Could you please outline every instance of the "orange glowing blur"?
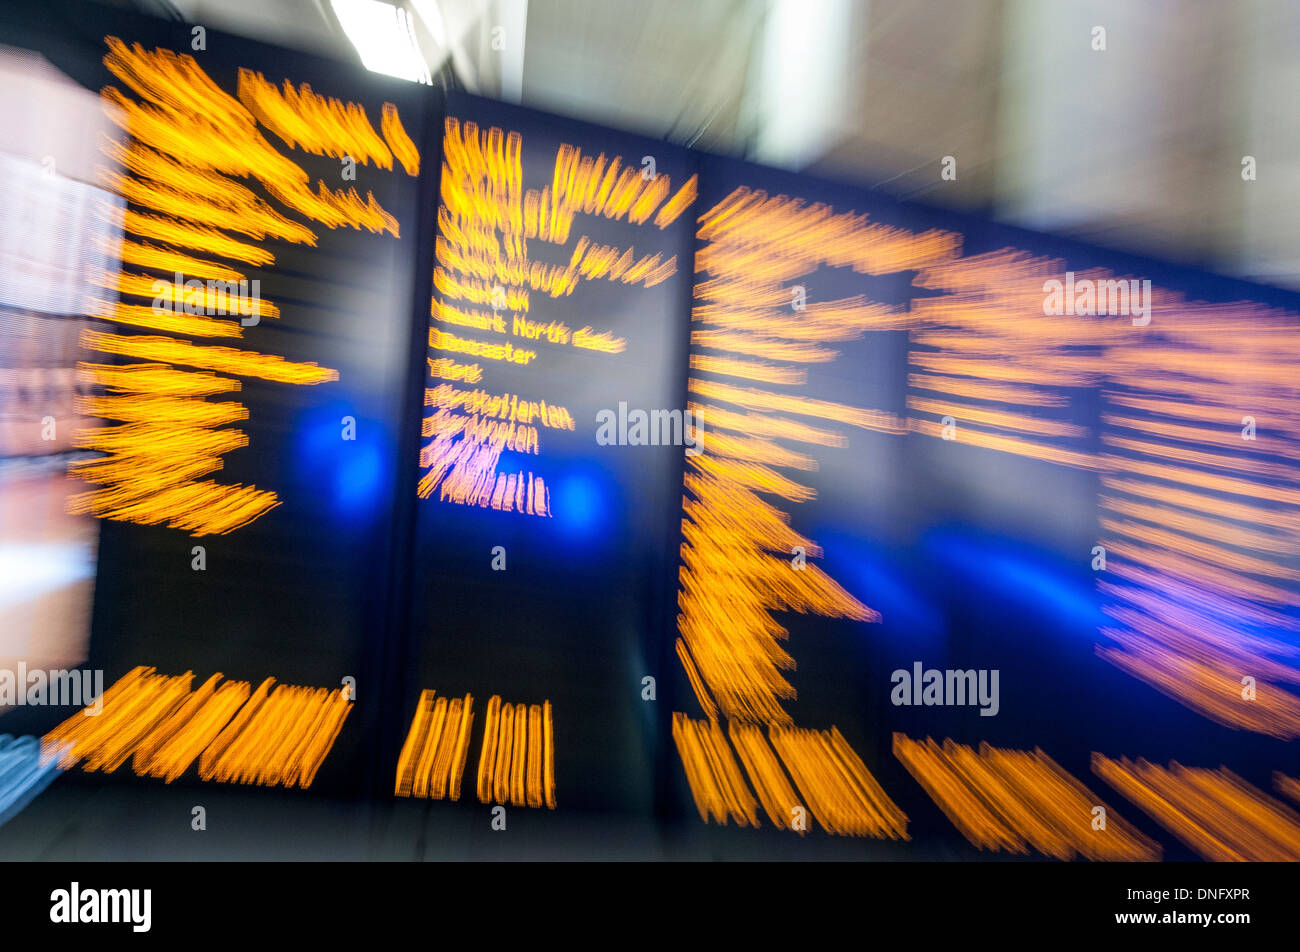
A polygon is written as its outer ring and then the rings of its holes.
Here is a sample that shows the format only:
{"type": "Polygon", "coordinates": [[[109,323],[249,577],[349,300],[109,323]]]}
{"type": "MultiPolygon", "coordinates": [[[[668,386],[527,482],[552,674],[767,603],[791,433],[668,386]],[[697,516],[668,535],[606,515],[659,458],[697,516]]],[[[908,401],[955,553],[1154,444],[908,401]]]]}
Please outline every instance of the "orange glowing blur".
{"type": "Polygon", "coordinates": [[[1293,317],[1256,304],[1205,304],[1168,295],[1157,297],[1150,326],[1142,329],[1141,345],[1128,338],[1106,350],[1108,377],[1104,391],[1102,527],[1110,577],[1099,584],[1105,613],[1115,622],[1104,629],[1096,654],[1198,713],[1224,724],[1290,740],[1300,736],[1300,651],[1294,645],[1297,572],[1290,558],[1300,544],[1300,450],[1292,435],[1300,429],[1300,355],[1293,346],[1293,317]]]}
{"type": "MultiPolygon", "coordinates": [[[[694,202],[698,183],[693,177],[675,190],[668,174],[648,175],[619,157],[591,156],[562,143],[542,188],[524,188],[522,135],[448,117],[444,123],[443,156],[429,341],[431,377],[479,382],[495,363],[534,368],[549,347],[570,347],[600,354],[620,354],[628,348],[627,340],[607,329],[550,324],[544,339],[527,319],[533,292],[556,298],[571,296],[584,281],[604,280],[649,289],[677,273],[676,257],[637,253],[634,247],[599,244],[573,230],[579,214],[666,228],[694,202]],[[561,260],[539,261],[530,255],[529,240],[562,246],[561,260]]],[[[496,424],[471,413],[468,419],[439,410],[423,421],[422,435],[430,440],[421,448],[417,495],[455,503],[547,517],[553,515],[547,480],[532,471],[496,472],[503,450],[540,454],[537,429],[496,424]]],[[[441,387],[429,387],[424,404],[433,405],[432,394],[441,387]]]]}
{"type": "Polygon", "coordinates": [[[946,739],[941,746],[930,738],[917,742],[900,733],[893,734],[893,752],[964,837],[979,849],[1027,854],[1031,849],[1063,861],[1079,856],[1096,861],[1157,861],[1162,849],[1103,804],[1090,790],[1036,747],[1033,751],[995,748],[982,742],[978,750],[946,739]]]}
{"type": "Polygon", "coordinates": [[[1092,756],[1092,771],[1150,815],[1187,846],[1208,861],[1221,862],[1256,861],[1300,861],[1300,814],[1226,769],[1189,768],[1172,761],[1167,769],[1140,758],[1135,762],[1126,758],[1112,759],[1095,752],[1092,756]]]}
{"type": "MultiPolygon", "coordinates": [[[[100,486],[72,497],[71,508],[105,518],[178,528],[196,535],[231,532],[279,505],[274,491],[198,479],[222,468],[221,455],[248,443],[241,434],[216,429],[248,417],[239,403],[205,401],[208,396],[239,389],[239,382],[204,373],[163,372],[169,364],[296,385],[312,385],[338,379],[337,371],[272,355],[190,342],[179,338],[244,337],[243,322],[229,319],[232,293],[223,287],[185,288],[193,279],[243,286],[248,276],[216,258],[261,268],[275,263],[275,254],[261,242],[267,239],[316,246],[316,234],[237,180],[254,179],[290,212],[332,228],[344,226],[398,235],[398,222],[369,195],[331,190],[321,181],[313,192],[308,174],[261,135],[259,123],[292,147],[318,155],[349,157],[391,170],[395,153],[410,175],[418,171],[419,156],[392,104],[384,105],[381,140],[359,105],[326,98],[285,81],[283,93],[259,74],[240,70],[237,98],[223,91],[192,56],[106,38],[105,64],[127,91],[109,85],[101,92],[112,117],[131,137],[126,146],[104,138],[101,150],[123,172],[103,170],[100,179],[132,204],[118,221],[126,236],[113,251],[124,264],[119,274],[97,276],[98,283],[124,299],[96,302],[95,317],[174,336],[156,337],[86,332],[82,343],[92,350],[151,362],[88,371],[91,380],[113,386],[114,396],[83,401],[88,414],[126,424],[79,434],[80,446],[108,451],[108,458],[75,464],[72,473],[100,486]],[[231,238],[228,231],[256,241],[231,238]]],[[[240,291],[241,316],[279,317],[275,304],[240,291]]]]}
{"type": "Polygon", "coordinates": [[[673,718],[673,737],[701,820],[725,825],[732,819],[740,826],[759,827],[758,804],[775,827],[804,835],[810,830],[806,815],[810,814],[828,834],[908,840],[906,816],[889,798],[838,730],[820,731],[772,725],[765,740],[762,728],[732,720],[725,735],[715,719],[696,721],[677,711],[673,718]],[[745,781],[746,775],[758,795],[756,799],[745,781]]]}
{"type": "Polygon", "coordinates": [[[907,840],[907,817],[887,795],[836,727],[823,731],[773,725],[769,729],[769,738],[816,820],[829,834],[907,840]]]}
{"type": "Polygon", "coordinates": [[[464,769],[468,757],[470,736],[473,720],[473,697],[467,694],[463,699],[435,698],[434,690],[423,690],[420,696],[415,714],[398,762],[395,795],[406,797],[459,800],[464,769]]]}
{"type": "Polygon", "coordinates": [[[79,711],[49,732],[42,741],[46,759],[58,759],[65,769],[80,764],[85,771],[113,772],[131,757],[133,772],[171,782],[184,774],[197,760],[199,779],[264,785],[310,787],[352,707],[344,692],[281,685],[272,690],[270,677],[252,694],[248,682],[222,682],[218,673],[193,691],[193,673],[175,677],[159,675],[153,667],[137,666],[103,693],[101,711],[93,717],[79,711]]]}
{"type": "Polygon", "coordinates": [[[552,707],[549,700],[537,705],[503,703],[500,695],[493,695],[488,702],[477,774],[476,794],[480,802],[556,809],[554,763],[554,733],[552,707]]]}
{"type": "MultiPolygon", "coordinates": [[[[689,390],[697,401],[688,406],[709,434],[706,453],[686,458],[678,653],[702,710],[741,722],[790,726],[792,718],[783,705],[797,696],[784,673],[796,665],[781,643],[789,634],[776,615],[785,610],[870,621],[879,618],[814,564],[795,561],[795,552],[816,559],[820,548],[796,530],[780,504],[812,500],[815,490],[780,470],[812,471],[815,459],[784,442],[843,448],[849,441],[841,426],[896,435],[906,431],[905,423],[888,412],[815,399],[797,392],[808,380],[807,364],[833,362],[841,351],[830,345],[857,339],[869,331],[909,327],[910,315],[860,296],[832,301],[808,300],[799,279],[825,265],[850,267],[874,275],[946,259],[957,252],[960,239],[950,233],[930,232],[920,235],[867,222],[866,217],[740,188],[699,217],[695,296],[689,390]],[[749,380],[766,386],[741,386],[717,378],[749,380]]],[[[713,737],[683,726],[679,733],[689,750],[708,750],[713,737]]]]}
{"type": "MultiPolygon", "coordinates": [[[[745,783],[738,765],[716,720],[696,721],[679,712],[674,712],[672,734],[701,820],[726,825],[731,818],[740,826],[758,827],[757,802],[745,783]]],[[[779,826],[789,829],[788,822],[779,826]]]]}

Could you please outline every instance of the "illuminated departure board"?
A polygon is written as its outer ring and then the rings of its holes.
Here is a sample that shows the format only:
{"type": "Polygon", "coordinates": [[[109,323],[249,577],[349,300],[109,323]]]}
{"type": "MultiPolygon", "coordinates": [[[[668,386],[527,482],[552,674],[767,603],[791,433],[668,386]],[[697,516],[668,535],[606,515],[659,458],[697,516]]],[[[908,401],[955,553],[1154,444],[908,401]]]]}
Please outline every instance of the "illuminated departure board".
{"type": "MultiPolygon", "coordinates": [[[[1279,397],[1297,386],[1296,297],[1079,245],[730,160],[702,159],[688,404],[710,434],[709,453],[685,461],[677,634],[676,797],[724,842],[723,825],[906,841],[935,808],[977,849],[1104,860],[1161,857],[1148,828],[1080,825],[1106,784],[1135,794],[1141,781],[1176,788],[1196,781],[1090,752],[1132,750],[1136,723],[1198,762],[1217,764],[1238,730],[1257,734],[1238,764],[1247,791],[1227,808],[1257,824],[1282,813],[1267,765],[1290,762],[1280,743],[1298,736],[1292,668],[1274,666],[1295,651],[1294,521],[1293,412],[1279,397]]],[[[1247,833],[1240,845],[1246,855],[1269,856],[1266,836],[1247,833]]]]}
{"type": "Polygon", "coordinates": [[[556,791],[560,803],[647,810],[654,795],[659,704],[641,699],[643,677],[657,678],[669,614],[677,527],[673,509],[686,441],[696,436],[685,406],[684,378],[696,189],[694,164],[683,150],[466,97],[450,97],[442,131],[443,166],[438,198],[435,260],[431,275],[420,444],[413,633],[420,681],[408,684],[409,705],[423,689],[456,698],[471,693],[477,712],[495,695],[516,711],[552,700],[556,777],[583,778],[556,791]]]}
{"type": "Polygon", "coordinates": [[[1280,799],[1300,790],[1298,669],[1300,296],[1067,241],[457,92],[418,86],[212,32],[95,14],[62,44],[29,29],[13,34],[100,97],[116,135],[98,138],[105,241],[83,338],[71,510],[100,524],[90,667],[105,672],[102,720],[47,716],[37,728],[78,783],[109,774],[159,786],[214,783],[363,797],[392,807],[394,841],[413,828],[495,834],[498,807],[524,813],[501,855],[522,856],[581,829],[575,851],[612,856],[976,858],[984,853],[1112,860],[1300,856],[1300,825],[1280,799]],[[1232,843],[1205,844],[1200,791],[1238,820],[1232,843]]]}
{"type": "Polygon", "coordinates": [[[85,45],[52,44],[51,62],[97,92],[118,135],[85,144],[99,153],[99,184],[124,198],[121,209],[100,208],[121,240],[104,249],[114,267],[96,270],[80,369],[86,427],[78,431],[72,506],[100,518],[100,561],[95,593],[90,663],[122,706],[157,697],[151,721],[96,720],[103,730],[85,738],[76,758],[112,773],[235,783],[362,790],[375,709],[352,705],[382,681],[373,646],[386,638],[387,587],[409,348],[420,247],[419,205],[428,96],[406,84],[222,34],[92,11],[75,28],[85,45]],[[140,741],[122,768],[113,744],[140,741]],[[283,751],[266,748],[270,736],[282,737],[283,751]]]}

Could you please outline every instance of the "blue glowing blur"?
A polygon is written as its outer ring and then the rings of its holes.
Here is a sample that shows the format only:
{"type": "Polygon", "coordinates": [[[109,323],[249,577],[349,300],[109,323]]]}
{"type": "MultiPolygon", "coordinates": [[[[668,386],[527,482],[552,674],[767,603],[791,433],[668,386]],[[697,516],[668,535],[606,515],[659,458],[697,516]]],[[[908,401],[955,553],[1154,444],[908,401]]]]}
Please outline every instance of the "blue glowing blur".
{"type": "Polygon", "coordinates": [[[557,478],[551,489],[551,502],[556,528],[563,534],[574,539],[594,539],[609,527],[612,517],[614,489],[607,473],[595,467],[587,466],[573,469],[557,478]]]}
{"type": "Polygon", "coordinates": [[[42,762],[40,741],[36,737],[28,736],[17,738],[7,734],[0,736],[0,825],[13,818],[62,772],[58,757],[51,757],[47,762],[42,762]]]}
{"type": "Polygon", "coordinates": [[[311,410],[297,420],[296,462],[298,479],[309,487],[308,497],[322,501],[334,518],[345,521],[358,520],[371,516],[385,504],[391,484],[391,465],[390,438],[384,426],[377,421],[360,417],[347,403],[335,402],[311,410]],[[352,439],[344,439],[345,417],[352,417],[356,422],[350,429],[352,439]]]}
{"type": "MultiPolygon", "coordinates": [[[[809,534],[824,549],[822,567],[858,600],[880,613],[883,630],[900,635],[909,645],[927,645],[943,637],[946,630],[944,619],[934,605],[908,576],[897,553],[888,552],[860,537],[833,531],[817,530],[809,534]]],[[[875,636],[876,625],[863,632],[875,636]]]]}
{"type": "Polygon", "coordinates": [[[1018,545],[1001,538],[972,533],[968,530],[938,529],[926,535],[921,546],[937,565],[962,575],[966,584],[1010,599],[1059,624],[1091,634],[1104,620],[1090,579],[1072,575],[1058,562],[1053,562],[1045,553],[1018,545]]]}

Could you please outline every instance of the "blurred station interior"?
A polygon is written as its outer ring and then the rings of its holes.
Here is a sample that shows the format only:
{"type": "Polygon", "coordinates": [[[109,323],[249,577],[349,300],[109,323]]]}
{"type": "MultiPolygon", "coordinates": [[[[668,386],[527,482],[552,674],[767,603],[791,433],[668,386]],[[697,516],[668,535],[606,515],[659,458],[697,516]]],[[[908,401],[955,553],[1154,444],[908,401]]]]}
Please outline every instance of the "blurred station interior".
{"type": "MultiPolygon", "coordinates": [[[[5,5],[0,36],[0,670],[100,671],[112,729],[87,740],[77,710],[0,693],[0,856],[6,859],[875,858],[1300,859],[1300,597],[1300,316],[1300,6],[1281,0],[690,0],[62,0],[5,5]],[[481,387],[541,402],[541,459],[476,509],[450,490],[428,497],[435,377],[471,382],[465,314],[432,268],[454,269],[443,240],[505,198],[489,189],[459,207],[449,186],[492,127],[522,134],[522,186],[560,190],[563,150],[657,159],[665,185],[657,225],[599,222],[590,239],[647,248],[645,289],[592,287],[507,301],[516,317],[591,331],[590,348],[488,373],[481,387]],[[1066,269],[1155,280],[1153,342],[1134,339],[1140,321],[1017,331],[1049,316],[1038,283],[1066,269]],[[263,320],[167,324],[140,285],[217,256],[220,275],[259,275],[263,320]],[[635,403],[700,411],[706,463],[661,446],[639,456],[596,445],[592,415],[635,403]],[[891,699],[891,671],[1000,670],[997,716],[891,699]],[[328,113],[327,96],[365,112],[382,142],[340,180],[334,126],[285,132],[328,113]],[[785,293],[801,273],[826,308],[812,332],[774,331],[761,292],[785,293]],[[865,214],[834,240],[770,240],[809,206],[865,214]],[[165,509],[164,491],[183,476],[244,486],[198,514],[165,509]],[[256,235],[234,222],[181,234],[222,193],[283,229],[256,235]],[[826,573],[793,594],[766,575],[795,541],[826,573]],[[113,368],[130,356],[190,369],[132,391],[113,368]],[[956,234],[986,268],[973,286],[931,236],[956,234]],[[736,215],[739,238],[725,235],[735,188],[797,201],[736,215]],[[173,347],[219,344],[252,350],[181,358],[139,335],[175,331],[173,347]],[[1087,840],[1095,790],[1118,810],[1105,846],[1087,840]],[[744,533],[765,519],[796,534],[755,556],[744,533]],[[221,421],[205,425],[176,401],[210,386],[221,421]],[[812,805],[808,837],[780,829],[792,802],[812,805]],[[517,805],[508,839],[492,836],[488,804],[517,805]],[[791,408],[840,427],[828,436],[773,415],[791,408]],[[203,802],[217,835],[192,837],[191,802],[203,802]],[[944,457],[949,418],[978,438],[944,457]],[[1263,692],[1246,714],[1232,707],[1241,677],[1263,692]],[[1244,816],[1233,843],[1209,842],[1208,827],[1244,816]],[[1098,539],[1124,574],[1098,581],[1098,539]],[[101,478],[109,451],[144,468],[101,478]],[[730,456],[707,463],[715,421],[730,456]],[[211,159],[230,143],[261,160],[211,159]],[[725,485],[778,503],[737,502],[725,485]]],[[[533,231],[546,266],[580,261],[583,244],[533,231]]],[[[538,454],[521,435],[502,458],[538,454]]]]}

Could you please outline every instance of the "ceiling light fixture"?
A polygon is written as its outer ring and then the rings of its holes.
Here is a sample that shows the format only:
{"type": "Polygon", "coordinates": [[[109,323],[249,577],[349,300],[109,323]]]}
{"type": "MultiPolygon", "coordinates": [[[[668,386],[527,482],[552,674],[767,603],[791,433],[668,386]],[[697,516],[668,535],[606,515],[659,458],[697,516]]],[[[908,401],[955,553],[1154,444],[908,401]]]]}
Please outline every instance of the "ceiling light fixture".
{"type": "Polygon", "coordinates": [[[432,86],[430,71],[417,42],[411,15],[406,9],[378,0],[331,0],[331,6],[342,28],[356,49],[364,65],[369,70],[432,86]]]}

